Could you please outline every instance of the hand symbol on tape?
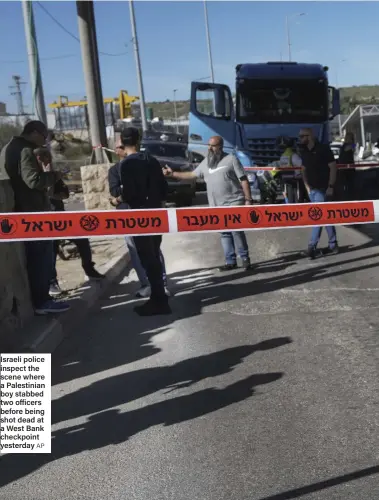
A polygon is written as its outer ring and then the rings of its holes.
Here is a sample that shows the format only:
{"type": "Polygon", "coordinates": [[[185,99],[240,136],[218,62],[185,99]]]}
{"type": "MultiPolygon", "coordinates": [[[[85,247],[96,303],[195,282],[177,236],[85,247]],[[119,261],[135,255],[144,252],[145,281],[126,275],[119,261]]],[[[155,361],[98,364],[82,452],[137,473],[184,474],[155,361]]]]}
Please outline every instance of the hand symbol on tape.
{"type": "Polygon", "coordinates": [[[14,226],[9,220],[10,219],[2,219],[0,224],[1,232],[4,234],[10,234],[14,226]]]}
{"type": "Polygon", "coordinates": [[[257,224],[260,220],[260,213],[255,210],[253,210],[249,212],[250,220],[253,224],[257,224]]]}

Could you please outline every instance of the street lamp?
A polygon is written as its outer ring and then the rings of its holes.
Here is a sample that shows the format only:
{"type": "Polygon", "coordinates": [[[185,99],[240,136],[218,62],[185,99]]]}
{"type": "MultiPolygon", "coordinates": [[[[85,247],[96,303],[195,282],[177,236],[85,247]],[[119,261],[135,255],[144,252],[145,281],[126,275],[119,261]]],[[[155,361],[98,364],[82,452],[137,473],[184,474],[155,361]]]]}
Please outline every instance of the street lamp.
{"type": "Polygon", "coordinates": [[[148,129],[147,124],[145,106],[145,102],[143,82],[141,65],[139,51],[139,47],[137,35],[137,31],[135,17],[133,0],[129,0],[130,17],[132,34],[135,56],[137,74],[137,78],[139,90],[140,106],[141,114],[142,128],[144,132],[148,129]]]}
{"type": "Polygon", "coordinates": [[[204,0],[204,8],[205,22],[207,41],[208,51],[208,55],[210,68],[211,78],[211,82],[214,83],[214,74],[212,56],[211,46],[209,28],[208,18],[207,5],[206,0],[204,0]]]}
{"type": "MultiPolygon", "coordinates": [[[[340,64],[341,64],[347,61],[346,59],[341,59],[343,60],[338,61],[336,65],[335,75],[336,77],[336,86],[338,90],[339,88],[339,83],[338,72],[340,64]]],[[[339,126],[339,135],[341,139],[342,137],[342,129],[341,116],[341,112],[338,116],[339,126]]]]}
{"type": "Polygon", "coordinates": [[[289,60],[291,63],[291,43],[290,30],[289,21],[294,18],[304,16],[307,14],[305,13],[297,13],[290,16],[287,15],[286,18],[286,24],[287,40],[288,48],[289,60]]]}
{"type": "Polygon", "coordinates": [[[178,89],[174,89],[173,92],[174,99],[173,100],[174,106],[174,110],[176,125],[176,132],[179,133],[178,122],[177,110],[176,103],[176,93],[178,89]]]}

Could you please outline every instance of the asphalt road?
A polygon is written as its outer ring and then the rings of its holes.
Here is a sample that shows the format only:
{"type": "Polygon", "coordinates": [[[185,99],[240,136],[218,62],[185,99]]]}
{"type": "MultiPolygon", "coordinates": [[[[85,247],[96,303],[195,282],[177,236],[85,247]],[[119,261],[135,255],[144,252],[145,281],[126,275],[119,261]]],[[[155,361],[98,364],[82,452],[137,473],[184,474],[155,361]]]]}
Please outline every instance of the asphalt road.
{"type": "Polygon", "coordinates": [[[54,355],[53,391],[53,454],[44,456],[4,455],[0,461],[0,500],[282,500],[299,498],[309,500],[377,500],[379,493],[379,336],[378,229],[369,228],[371,237],[351,228],[339,228],[340,255],[311,262],[297,255],[307,242],[308,229],[249,232],[248,237],[255,271],[248,275],[239,270],[223,275],[214,268],[223,262],[218,234],[176,235],[164,238],[164,249],[172,288],[176,294],[172,301],[173,317],[139,318],[132,313],[137,285],[133,276],[125,276],[113,288],[87,320],[54,355]]]}

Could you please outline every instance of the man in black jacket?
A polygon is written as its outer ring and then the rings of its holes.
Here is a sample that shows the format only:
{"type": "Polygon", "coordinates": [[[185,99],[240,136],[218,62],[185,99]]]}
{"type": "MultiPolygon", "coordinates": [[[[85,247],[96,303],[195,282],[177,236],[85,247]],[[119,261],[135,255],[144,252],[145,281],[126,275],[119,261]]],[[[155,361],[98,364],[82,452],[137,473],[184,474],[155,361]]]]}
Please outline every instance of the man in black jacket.
{"type": "MultiPolygon", "coordinates": [[[[133,209],[153,209],[162,208],[167,194],[167,184],[162,172],[160,164],[155,158],[146,153],[139,152],[140,135],[138,129],[130,127],[123,130],[121,134],[121,144],[126,156],[121,162],[110,169],[109,180],[116,175],[121,177],[121,195],[114,191],[110,182],[111,195],[115,198],[115,205],[120,209],[129,207],[133,209]]],[[[165,290],[163,278],[163,271],[160,256],[160,247],[162,240],[162,236],[139,236],[134,238],[137,251],[148,278],[151,288],[151,295],[149,300],[142,305],[134,308],[135,312],[141,316],[148,316],[170,314],[171,310],[165,290]]]]}

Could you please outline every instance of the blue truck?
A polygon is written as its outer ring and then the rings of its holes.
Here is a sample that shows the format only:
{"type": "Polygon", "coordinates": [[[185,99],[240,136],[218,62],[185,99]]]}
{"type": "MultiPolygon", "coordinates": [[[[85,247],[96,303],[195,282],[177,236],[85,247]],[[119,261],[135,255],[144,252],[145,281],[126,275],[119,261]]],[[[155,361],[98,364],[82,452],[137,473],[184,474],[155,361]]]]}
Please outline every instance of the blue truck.
{"type": "Polygon", "coordinates": [[[191,82],[190,115],[188,141],[189,150],[206,157],[208,140],[211,136],[218,135],[224,138],[224,148],[227,153],[234,152],[239,158],[243,166],[266,165],[279,159],[280,155],[276,145],[276,139],[280,136],[286,136],[297,139],[301,127],[312,127],[321,142],[329,144],[329,121],[340,113],[340,103],[339,90],[328,85],[328,67],[316,64],[289,62],[269,62],[252,64],[240,64],[236,66],[236,85],[234,99],[228,85],[204,82],[191,82]]]}

